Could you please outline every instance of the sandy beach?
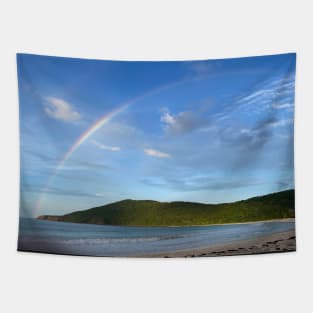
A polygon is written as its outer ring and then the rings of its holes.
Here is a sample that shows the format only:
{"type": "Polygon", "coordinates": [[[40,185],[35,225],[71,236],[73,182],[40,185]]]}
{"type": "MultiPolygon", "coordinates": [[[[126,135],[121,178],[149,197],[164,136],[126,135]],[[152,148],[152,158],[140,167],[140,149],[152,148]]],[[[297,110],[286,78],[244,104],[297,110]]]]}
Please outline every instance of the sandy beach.
{"type": "Polygon", "coordinates": [[[131,257],[194,257],[235,255],[296,251],[295,225],[293,219],[285,219],[257,222],[191,227],[138,227],[82,224],[76,223],[63,223],[52,221],[44,221],[36,219],[21,219],[18,246],[18,251],[28,251],[75,255],[102,256],[131,257]],[[46,233],[42,232],[44,227],[46,233]]]}
{"type": "Polygon", "coordinates": [[[234,241],[230,243],[219,245],[217,245],[190,250],[182,250],[169,253],[158,254],[142,256],[145,257],[162,257],[166,258],[179,257],[204,257],[223,256],[242,255],[257,254],[279,252],[289,252],[296,251],[296,235],[294,230],[291,231],[283,232],[260,237],[255,239],[238,241],[234,241]]]}

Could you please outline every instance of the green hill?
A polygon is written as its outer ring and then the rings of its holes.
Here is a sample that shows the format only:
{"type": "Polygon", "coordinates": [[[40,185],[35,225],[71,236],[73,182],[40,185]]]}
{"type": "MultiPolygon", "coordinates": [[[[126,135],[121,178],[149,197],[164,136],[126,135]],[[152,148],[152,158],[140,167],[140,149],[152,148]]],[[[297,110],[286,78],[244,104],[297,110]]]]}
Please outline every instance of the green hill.
{"type": "Polygon", "coordinates": [[[80,223],[113,225],[142,226],[172,226],[203,225],[244,222],[275,219],[290,218],[294,218],[295,214],[294,203],[294,189],[284,191],[248,199],[231,203],[213,204],[209,204],[186,202],[161,202],[149,200],[125,200],[85,210],[73,212],[62,216],[48,215],[39,216],[38,219],[80,223]]]}

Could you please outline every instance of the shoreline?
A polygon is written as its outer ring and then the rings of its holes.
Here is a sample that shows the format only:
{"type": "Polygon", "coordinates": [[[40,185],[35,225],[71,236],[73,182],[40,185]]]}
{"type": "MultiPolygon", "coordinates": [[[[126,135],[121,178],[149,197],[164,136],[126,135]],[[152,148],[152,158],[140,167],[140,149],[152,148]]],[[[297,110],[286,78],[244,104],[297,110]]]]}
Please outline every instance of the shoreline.
{"type": "Polygon", "coordinates": [[[38,217],[35,217],[30,219],[49,221],[47,222],[52,222],[67,223],[85,225],[109,226],[124,227],[152,227],[150,228],[157,227],[171,228],[178,227],[206,227],[213,226],[234,225],[251,224],[260,223],[281,222],[294,222],[295,224],[295,218],[272,219],[266,220],[253,221],[241,222],[228,223],[210,224],[204,224],[198,225],[200,224],[192,225],[117,225],[107,224],[85,223],[79,223],[75,222],[63,221],[44,219],[39,219],[38,217]]]}
{"type": "MultiPolygon", "coordinates": [[[[270,234],[265,234],[261,232],[250,232],[250,236],[243,236],[247,239],[239,238],[235,233],[225,241],[218,243],[210,243],[210,241],[203,241],[202,246],[196,246],[197,242],[180,248],[174,244],[171,251],[165,251],[159,247],[157,251],[150,249],[149,252],[139,249],[135,249],[128,254],[127,257],[142,258],[155,258],[202,257],[219,256],[242,255],[281,252],[287,252],[296,251],[296,239],[294,219],[282,219],[278,220],[258,221],[252,223],[253,224],[260,223],[287,222],[287,226],[271,225],[261,225],[261,228],[268,227],[277,232],[270,234]]],[[[28,237],[19,232],[18,247],[18,251],[25,251],[42,252],[60,254],[99,256],[108,256],[103,251],[95,255],[87,249],[83,254],[76,254],[81,250],[77,250],[77,245],[74,244],[66,245],[57,241],[46,242],[45,240],[42,241],[40,236],[35,240],[27,240],[28,237]]],[[[215,230],[213,227],[210,231],[214,237],[215,230]]],[[[250,226],[253,228],[259,228],[259,226],[250,226]]],[[[236,223],[239,224],[251,224],[249,223],[236,223]]],[[[224,226],[233,224],[221,224],[224,226]]],[[[172,233],[169,228],[167,232],[172,233]]],[[[124,231],[126,232],[131,231],[126,229],[124,231]]],[[[113,254],[115,256],[122,256],[113,254]]]]}
{"type": "MultiPolygon", "coordinates": [[[[277,222],[295,222],[295,218],[287,218],[283,219],[275,219],[265,220],[253,221],[243,222],[225,223],[210,224],[196,225],[181,225],[183,226],[176,225],[178,226],[173,225],[169,226],[163,226],[166,227],[201,227],[201,226],[205,227],[214,226],[233,225],[252,224],[258,223],[277,222]]],[[[155,226],[158,227],[163,227],[161,226],[155,226]]],[[[153,225],[152,227],[154,227],[153,225]]]]}
{"type": "Polygon", "coordinates": [[[263,236],[252,239],[233,241],[228,243],[218,244],[206,247],[192,249],[180,250],[173,252],[168,252],[153,254],[138,256],[136,257],[151,258],[176,258],[199,257],[233,256],[240,255],[248,255],[281,252],[292,252],[296,251],[296,234],[294,229],[287,231],[263,236]]]}

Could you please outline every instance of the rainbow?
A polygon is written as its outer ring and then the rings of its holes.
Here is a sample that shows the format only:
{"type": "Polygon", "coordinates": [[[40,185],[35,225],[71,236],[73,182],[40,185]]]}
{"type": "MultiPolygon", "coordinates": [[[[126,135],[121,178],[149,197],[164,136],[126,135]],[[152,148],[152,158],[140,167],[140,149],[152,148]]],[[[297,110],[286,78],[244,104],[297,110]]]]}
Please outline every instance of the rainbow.
{"type": "Polygon", "coordinates": [[[148,96],[158,93],[166,89],[173,87],[186,81],[187,80],[181,80],[164,85],[158,87],[138,96],[128,100],[116,106],[118,107],[104,115],[100,118],[82,133],[77,139],[70,147],[64,155],[57,165],[55,169],[48,179],[41,191],[36,204],[36,208],[38,211],[41,207],[42,202],[45,194],[51,184],[53,180],[58,174],[61,169],[62,169],[66,162],[81,145],[113,118],[120,113],[126,110],[130,105],[135,103],[143,99],[148,96]]]}

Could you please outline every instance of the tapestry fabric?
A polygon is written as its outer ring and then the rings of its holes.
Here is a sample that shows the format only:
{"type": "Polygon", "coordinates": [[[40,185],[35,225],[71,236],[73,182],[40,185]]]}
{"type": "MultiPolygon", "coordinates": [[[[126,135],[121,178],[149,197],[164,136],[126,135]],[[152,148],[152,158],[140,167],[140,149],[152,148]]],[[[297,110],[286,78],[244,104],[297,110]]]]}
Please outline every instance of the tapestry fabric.
{"type": "Polygon", "coordinates": [[[276,55],[213,60],[161,61],[114,61],[17,54],[20,125],[20,206],[18,250],[71,255],[122,257],[196,257],[252,254],[296,251],[294,184],[294,100],[296,57],[294,53],[276,55]]]}

